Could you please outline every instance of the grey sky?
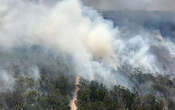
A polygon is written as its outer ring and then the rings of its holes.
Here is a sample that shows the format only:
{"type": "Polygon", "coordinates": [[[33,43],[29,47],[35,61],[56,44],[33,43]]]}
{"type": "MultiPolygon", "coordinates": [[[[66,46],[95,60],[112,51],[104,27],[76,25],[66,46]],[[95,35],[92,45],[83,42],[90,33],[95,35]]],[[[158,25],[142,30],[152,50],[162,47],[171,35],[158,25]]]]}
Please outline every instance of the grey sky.
{"type": "Polygon", "coordinates": [[[125,9],[130,10],[153,10],[170,11],[175,11],[175,0],[81,0],[85,3],[84,4],[92,7],[97,9],[114,10],[121,10],[125,9]]]}

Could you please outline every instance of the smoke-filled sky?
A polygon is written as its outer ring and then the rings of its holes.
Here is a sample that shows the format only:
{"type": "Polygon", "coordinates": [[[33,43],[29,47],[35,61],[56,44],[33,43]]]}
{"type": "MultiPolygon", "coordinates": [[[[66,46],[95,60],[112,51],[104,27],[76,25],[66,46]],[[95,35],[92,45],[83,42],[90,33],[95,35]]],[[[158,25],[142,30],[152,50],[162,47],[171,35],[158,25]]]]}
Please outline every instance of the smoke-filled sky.
{"type": "Polygon", "coordinates": [[[97,9],[114,10],[119,10],[123,9],[130,10],[146,10],[150,11],[154,10],[165,11],[175,11],[175,0],[82,0],[86,5],[91,6],[97,9]]]}
{"type": "MultiPolygon", "coordinates": [[[[13,78],[13,73],[16,71],[11,67],[16,66],[19,66],[20,74],[32,74],[37,80],[39,77],[41,67],[53,71],[64,71],[66,74],[68,69],[57,64],[64,63],[68,66],[72,74],[78,74],[82,77],[92,80],[99,80],[109,86],[117,83],[129,88],[131,85],[127,79],[122,74],[119,70],[120,67],[127,64],[133,67],[144,67],[145,70],[152,73],[167,74],[174,74],[175,57],[175,46],[173,42],[164,40],[159,32],[155,33],[153,31],[149,31],[143,28],[139,28],[136,32],[132,32],[127,28],[123,30],[118,26],[114,27],[112,21],[105,20],[96,10],[86,7],[78,0],[63,0],[62,2],[55,0],[50,1],[46,0],[43,2],[36,2],[36,0],[28,1],[30,0],[0,0],[0,75],[1,73],[0,82],[9,83],[10,88],[14,80],[8,81],[13,78]],[[59,57],[62,61],[57,61],[59,57]],[[55,3],[55,6],[50,4],[55,3]]],[[[88,1],[89,5],[93,5],[97,8],[108,9],[116,7],[126,7],[133,9],[138,9],[147,6],[142,3],[137,3],[132,5],[127,2],[127,5],[124,1],[116,2],[108,1],[106,4],[104,0],[98,3],[94,1],[88,1]],[[123,5],[117,5],[119,2],[123,5]]],[[[161,5],[156,6],[161,10],[164,10],[161,5]]],[[[0,85],[0,89],[4,85],[0,85]]]]}

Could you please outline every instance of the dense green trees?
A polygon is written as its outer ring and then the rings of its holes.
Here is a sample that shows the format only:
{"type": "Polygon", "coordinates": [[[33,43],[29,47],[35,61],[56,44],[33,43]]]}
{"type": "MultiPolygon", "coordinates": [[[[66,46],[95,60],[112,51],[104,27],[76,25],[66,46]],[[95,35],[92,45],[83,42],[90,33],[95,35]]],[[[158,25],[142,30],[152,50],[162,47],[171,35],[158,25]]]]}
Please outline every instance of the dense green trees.
{"type": "Polygon", "coordinates": [[[63,75],[57,74],[59,75],[54,75],[42,74],[40,79],[37,81],[28,76],[22,76],[18,77],[15,83],[14,89],[12,91],[8,91],[4,93],[0,93],[0,109],[3,110],[69,110],[69,102],[71,98],[71,94],[74,88],[73,82],[69,82],[71,81],[66,77],[63,75]]]}
{"type": "Polygon", "coordinates": [[[164,110],[164,106],[163,102],[157,99],[153,96],[151,95],[139,96],[135,93],[130,92],[129,90],[120,86],[114,86],[111,90],[107,90],[103,85],[96,82],[95,81],[89,82],[82,80],[81,81],[80,90],[78,94],[78,102],[79,110],[164,110]]]}
{"type": "MultiPolygon", "coordinates": [[[[155,77],[149,74],[137,73],[139,74],[134,74],[129,78],[135,85],[135,89],[132,91],[121,86],[117,85],[107,89],[104,85],[95,81],[90,82],[81,78],[80,83],[80,90],[78,93],[78,100],[77,102],[78,110],[175,110],[175,103],[173,99],[175,88],[175,84],[173,80],[171,80],[167,77],[163,76],[159,76],[155,77]]],[[[70,110],[69,106],[72,96],[74,90],[75,76],[67,76],[62,73],[52,74],[46,70],[44,71],[40,71],[44,74],[40,74],[40,78],[37,80],[33,78],[28,75],[17,75],[16,78],[13,89],[5,92],[0,92],[0,110],[70,110]]]]}

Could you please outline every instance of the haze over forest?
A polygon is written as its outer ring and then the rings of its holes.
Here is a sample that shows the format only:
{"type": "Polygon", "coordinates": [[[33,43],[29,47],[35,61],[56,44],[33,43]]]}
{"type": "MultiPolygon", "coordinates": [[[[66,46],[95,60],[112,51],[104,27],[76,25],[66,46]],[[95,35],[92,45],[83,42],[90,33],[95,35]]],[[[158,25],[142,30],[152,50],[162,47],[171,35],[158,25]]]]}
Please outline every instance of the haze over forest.
{"type": "Polygon", "coordinates": [[[3,110],[175,110],[175,67],[175,6],[174,8],[175,1],[171,0],[141,0],[75,0],[0,0],[0,91],[0,109],[3,110]]]}

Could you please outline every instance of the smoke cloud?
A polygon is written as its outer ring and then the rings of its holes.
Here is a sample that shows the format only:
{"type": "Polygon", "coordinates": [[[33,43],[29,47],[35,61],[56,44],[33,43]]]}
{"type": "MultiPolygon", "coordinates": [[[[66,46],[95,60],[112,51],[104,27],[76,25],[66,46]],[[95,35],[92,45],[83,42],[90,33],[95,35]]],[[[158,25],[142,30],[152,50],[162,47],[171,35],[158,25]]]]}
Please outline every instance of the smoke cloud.
{"type": "MultiPolygon", "coordinates": [[[[54,5],[48,5],[44,2],[38,2],[18,0],[0,0],[0,46],[3,50],[0,50],[0,68],[7,72],[0,72],[3,76],[0,80],[6,78],[5,81],[8,80],[7,75],[11,79],[15,78],[14,73],[23,74],[28,74],[36,79],[35,80],[39,79],[42,69],[47,69],[51,73],[63,72],[69,74],[77,74],[84,78],[91,80],[97,80],[103,83],[109,87],[115,84],[120,84],[131,89],[132,85],[127,78],[121,73],[120,68],[126,64],[131,66],[132,68],[139,67],[144,67],[145,71],[162,74],[172,74],[172,68],[167,67],[166,71],[162,66],[163,60],[159,59],[165,58],[158,53],[163,50],[155,48],[162,46],[168,51],[170,56],[173,56],[173,48],[174,44],[172,42],[165,40],[161,41],[162,37],[160,33],[149,32],[143,29],[137,30],[141,32],[137,33],[131,34],[129,30],[122,30],[117,27],[114,27],[112,22],[104,19],[94,10],[88,7],[83,6],[81,1],[75,0],[69,0],[59,1],[54,5]],[[156,51],[152,51],[152,49],[156,49],[156,51]],[[171,45],[166,45],[171,43],[171,45]]],[[[166,64],[171,64],[168,60],[166,64]]]]}

